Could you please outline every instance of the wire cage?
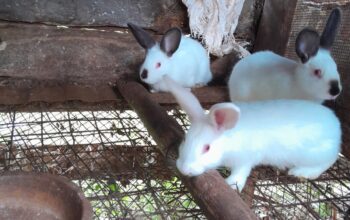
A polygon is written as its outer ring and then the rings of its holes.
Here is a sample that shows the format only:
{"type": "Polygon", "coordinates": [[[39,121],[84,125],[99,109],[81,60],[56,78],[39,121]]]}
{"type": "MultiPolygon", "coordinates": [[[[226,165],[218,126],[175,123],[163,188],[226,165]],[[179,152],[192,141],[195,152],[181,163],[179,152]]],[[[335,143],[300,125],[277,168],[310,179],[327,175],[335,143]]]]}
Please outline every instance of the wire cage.
{"type": "MultiPolygon", "coordinates": [[[[43,107],[39,112],[20,112],[12,111],[0,114],[0,172],[19,170],[39,172],[47,172],[67,177],[81,188],[93,206],[95,219],[205,219],[203,214],[179,179],[171,173],[166,164],[164,158],[157,149],[155,143],[136,114],[129,110],[97,111],[77,111],[53,112],[43,107]]],[[[288,176],[285,172],[269,167],[258,167],[252,173],[250,180],[253,184],[246,187],[242,196],[254,211],[260,219],[348,219],[350,203],[350,163],[345,158],[341,157],[336,164],[318,179],[310,181],[302,180],[288,176]]],[[[189,124],[186,116],[181,111],[174,109],[167,112],[175,117],[185,130],[189,124]]]]}
{"type": "Polygon", "coordinates": [[[39,112],[9,112],[0,114],[0,172],[20,170],[26,171],[45,172],[66,176],[81,188],[93,206],[95,219],[203,219],[202,213],[177,177],[172,176],[154,142],[135,113],[129,110],[103,111],[87,111],[49,112],[43,109],[39,112]]]}
{"type": "Polygon", "coordinates": [[[302,180],[288,176],[285,172],[281,172],[270,167],[257,168],[251,177],[255,180],[254,198],[252,207],[261,218],[270,219],[348,219],[350,208],[350,185],[349,172],[350,164],[347,159],[340,157],[335,165],[315,180],[302,180]]]}

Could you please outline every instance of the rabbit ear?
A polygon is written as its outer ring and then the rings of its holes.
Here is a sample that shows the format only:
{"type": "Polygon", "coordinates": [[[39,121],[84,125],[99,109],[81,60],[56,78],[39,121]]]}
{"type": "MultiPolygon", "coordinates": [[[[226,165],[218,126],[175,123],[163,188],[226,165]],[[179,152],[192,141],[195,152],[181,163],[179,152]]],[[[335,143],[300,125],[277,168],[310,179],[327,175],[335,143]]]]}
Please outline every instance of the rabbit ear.
{"type": "Polygon", "coordinates": [[[177,83],[169,77],[166,74],[162,79],[168,89],[173,95],[176,99],[179,104],[189,117],[190,121],[193,122],[202,120],[203,116],[205,115],[202,107],[200,103],[196,97],[190,92],[189,88],[184,88],[182,87],[177,83]]]}
{"type": "Polygon", "coordinates": [[[141,46],[145,49],[149,49],[153,47],[156,43],[156,41],[144,30],[140,27],[134,24],[130,23],[127,24],[133,34],[135,38],[141,46]]]}
{"type": "Polygon", "coordinates": [[[172,28],[168,30],[163,37],[160,43],[160,47],[162,51],[166,53],[169,57],[178,49],[181,39],[182,35],[181,30],[178,28],[172,28]]]}
{"type": "Polygon", "coordinates": [[[211,107],[209,115],[211,123],[215,126],[216,129],[220,131],[227,130],[232,128],[235,126],[239,119],[240,114],[240,110],[237,106],[232,103],[221,103],[214,105],[211,107]]]}
{"type": "Polygon", "coordinates": [[[328,18],[327,23],[325,27],[321,36],[320,45],[322,48],[329,49],[331,48],[335,40],[341,21],[341,10],[338,8],[334,8],[328,18]]]}
{"type": "Polygon", "coordinates": [[[319,48],[320,40],[319,34],[314,30],[308,29],[306,28],[299,32],[299,33],[296,39],[295,48],[296,49],[296,53],[303,63],[305,63],[313,56],[315,56],[319,48]]]}

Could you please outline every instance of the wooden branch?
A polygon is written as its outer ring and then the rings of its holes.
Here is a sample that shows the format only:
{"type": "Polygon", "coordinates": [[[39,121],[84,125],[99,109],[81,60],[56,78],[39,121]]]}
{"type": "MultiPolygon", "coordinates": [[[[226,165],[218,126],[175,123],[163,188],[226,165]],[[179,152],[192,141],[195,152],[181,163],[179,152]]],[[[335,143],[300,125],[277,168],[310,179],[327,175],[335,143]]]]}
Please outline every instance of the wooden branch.
{"type": "MultiPolygon", "coordinates": [[[[183,137],[183,131],[175,119],[169,117],[165,111],[156,103],[151,99],[144,87],[135,82],[125,82],[119,81],[117,84],[117,89],[137,113],[156,142],[161,151],[166,157],[170,168],[174,170],[175,166],[175,160],[177,157],[177,149],[183,137]]],[[[236,191],[232,190],[217,171],[213,170],[196,177],[190,178],[180,175],[183,182],[187,187],[198,204],[209,219],[256,219],[256,218],[239,196],[236,191]]]]}
{"type": "Polygon", "coordinates": [[[172,26],[178,26],[182,27],[186,22],[186,7],[176,0],[155,0],[151,1],[147,0],[117,0],[113,1],[109,0],[74,0],[59,2],[55,0],[38,1],[34,0],[2,0],[0,6],[0,19],[3,20],[36,23],[54,24],[72,26],[113,26],[126,27],[127,22],[133,22],[147,28],[156,29],[163,31],[172,26]]]}

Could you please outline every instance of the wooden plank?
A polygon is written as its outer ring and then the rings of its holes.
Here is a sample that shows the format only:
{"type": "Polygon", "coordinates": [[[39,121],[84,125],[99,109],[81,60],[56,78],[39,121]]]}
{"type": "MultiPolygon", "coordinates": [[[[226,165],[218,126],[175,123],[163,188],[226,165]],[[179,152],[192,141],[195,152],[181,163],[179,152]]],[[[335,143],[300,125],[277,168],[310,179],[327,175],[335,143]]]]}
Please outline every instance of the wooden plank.
{"type": "MultiPolygon", "coordinates": [[[[40,109],[40,106],[36,106],[36,103],[45,103],[47,107],[47,110],[67,110],[71,111],[76,110],[93,109],[98,110],[119,108],[126,105],[125,101],[120,97],[115,95],[111,86],[106,85],[94,86],[70,85],[61,85],[63,86],[21,88],[8,88],[0,87],[0,111],[7,111],[11,110],[24,111],[36,111],[40,109]],[[75,101],[80,103],[72,104],[75,101]],[[96,105],[94,109],[92,105],[96,105]]],[[[229,100],[227,88],[224,86],[213,86],[211,87],[206,87],[196,88],[192,90],[205,107],[219,102],[224,102],[229,100]]],[[[172,106],[177,105],[175,100],[170,93],[150,93],[150,97],[153,101],[163,105],[172,106]]]]}
{"type": "Polygon", "coordinates": [[[52,0],[41,1],[33,0],[0,0],[0,19],[2,20],[23,22],[52,24],[72,26],[111,26],[126,27],[127,22],[132,22],[144,27],[155,30],[163,31],[173,26],[183,27],[186,23],[187,16],[186,12],[186,8],[180,1],[176,0],[101,0],[97,1],[93,0],[60,0],[62,1],[52,0]]]}
{"type": "MultiPolygon", "coordinates": [[[[229,100],[229,97],[227,87],[223,86],[210,86],[212,87],[206,86],[208,87],[204,87],[192,89],[192,91],[200,101],[202,104],[206,106],[214,104],[220,102],[224,102],[229,100]]],[[[153,101],[158,103],[162,105],[177,105],[177,103],[173,96],[169,93],[152,93],[154,94],[150,94],[150,97],[153,101]]]]}
{"type": "MultiPolygon", "coordinates": [[[[80,101],[86,103],[95,103],[109,101],[119,101],[115,96],[110,87],[115,81],[125,77],[132,78],[138,78],[138,70],[144,56],[145,52],[136,42],[132,35],[125,29],[107,28],[90,30],[78,28],[60,28],[43,25],[36,25],[5,23],[0,23],[0,36],[2,40],[2,49],[0,48],[0,105],[27,105],[31,103],[44,102],[48,104],[71,101],[80,101]]],[[[225,87],[211,89],[207,88],[195,89],[195,92],[204,103],[209,104],[229,99],[225,87]]],[[[216,79],[222,84],[223,80],[231,70],[232,63],[238,60],[234,53],[213,62],[212,68],[216,79]]],[[[162,104],[173,104],[174,100],[169,94],[152,94],[153,99],[162,104]]]]}
{"type": "Polygon", "coordinates": [[[266,0],[264,6],[262,15],[257,34],[257,36],[254,47],[254,51],[267,50],[273,51],[278,54],[284,54],[289,37],[289,35],[295,8],[296,6],[297,0],[286,0],[282,1],[278,0],[266,0]]]}
{"type": "MultiPolygon", "coordinates": [[[[175,161],[177,157],[177,153],[178,147],[183,137],[183,132],[180,126],[175,119],[169,117],[165,111],[156,103],[152,101],[144,87],[135,82],[124,82],[118,81],[117,86],[118,90],[137,113],[156,142],[160,150],[166,158],[170,169],[175,170],[175,161]]],[[[256,218],[239,196],[224,180],[217,171],[213,170],[196,177],[186,177],[179,174],[183,182],[187,187],[198,204],[209,219],[256,219],[256,218]]]]}
{"type": "Polygon", "coordinates": [[[130,33],[123,29],[118,29],[110,28],[94,30],[77,28],[60,28],[43,25],[30,25],[20,24],[0,23],[0,30],[3,48],[0,51],[0,77],[1,81],[6,81],[0,85],[10,86],[7,82],[12,79],[17,79],[20,87],[30,87],[45,84],[50,86],[66,84],[99,85],[105,85],[113,82],[122,74],[132,74],[138,71],[138,67],[142,61],[144,54],[144,50],[136,42],[130,33]]]}
{"type": "MultiPolygon", "coordinates": [[[[71,26],[109,26],[126,27],[127,22],[133,22],[143,27],[154,30],[159,32],[163,32],[170,27],[177,26],[187,29],[187,9],[180,0],[155,0],[151,1],[145,0],[102,0],[98,1],[88,0],[65,0],[61,1],[53,0],[40,1],[32,0],[0,0],[0,20],[35,23],[40,23],[71,26]]],[[[237,36],[250,40],[254,40],[256,31],[255,28],[262,9],[263,0],[246,0],[240,18],[236,31],[237,36]]]]}
{"type": "Polygon", "coordinates": [[[121,99],[116,98],[111,88],[108,86],[101,85],[101,86],[92,87],[77,85],[64,85],[60,86],[56,85],[51,87],[41,87],[25,88],[21,89],[17,88],[8,88],[0,87],[0,96],[1,104],[6,105],[16,105],[28,103],[42,102],[49,103],[54,103],[70,101],[80,101],[90,103],[108,101],[117,101],[121,102],[121,99]]]}

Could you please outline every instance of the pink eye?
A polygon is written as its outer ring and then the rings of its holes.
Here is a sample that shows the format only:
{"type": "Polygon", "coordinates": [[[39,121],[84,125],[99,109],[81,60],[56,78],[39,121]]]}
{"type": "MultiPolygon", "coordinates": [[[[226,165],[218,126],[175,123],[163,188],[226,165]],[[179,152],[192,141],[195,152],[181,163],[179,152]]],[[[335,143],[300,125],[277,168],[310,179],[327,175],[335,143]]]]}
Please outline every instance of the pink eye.
{"type": "Polygon", "coordinates": [[[322,73],[320,69],[315,69],[314,71],[314,75],[319,78],[323,77],[322,76],[322,73]]]}
{"type": "Polygon", "coordinates": [[[203,154],[207,153],[210,149],[210,145],[209,144],[205,144],[207,145],[204,145],[202,153],[203,154]]]}
{"type": "Polygon", "coordinates": [[[159,62],[155,64],[157,65],[154,67],[159,68],[161,67],[161,63],[159,62]]]}

